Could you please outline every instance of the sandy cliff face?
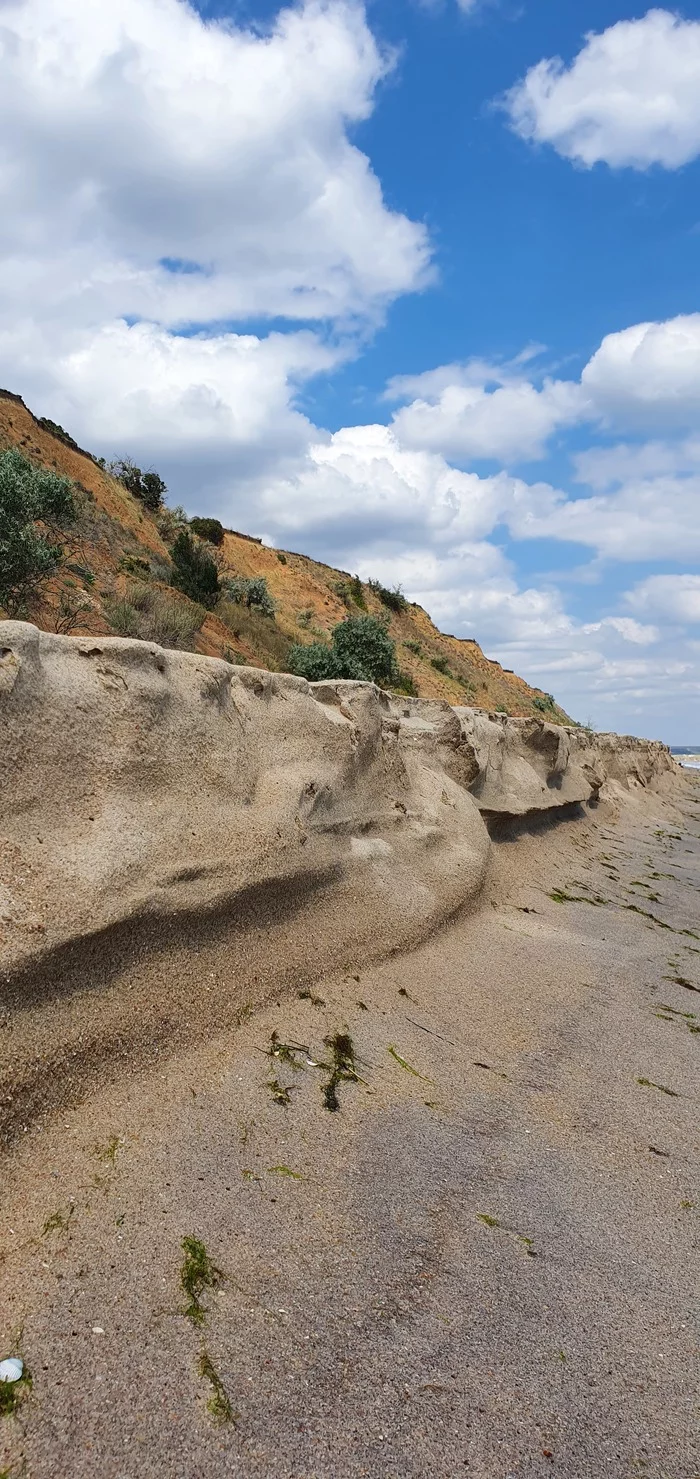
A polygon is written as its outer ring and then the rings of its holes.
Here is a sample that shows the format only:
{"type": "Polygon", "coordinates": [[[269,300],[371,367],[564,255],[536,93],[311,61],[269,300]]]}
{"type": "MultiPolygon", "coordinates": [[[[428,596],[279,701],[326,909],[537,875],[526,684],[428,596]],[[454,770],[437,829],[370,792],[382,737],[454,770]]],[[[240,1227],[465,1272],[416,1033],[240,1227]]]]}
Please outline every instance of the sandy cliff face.
{"type": "Polygon", "coordinates": [[[595,799],[606,784],[662,787],[677,769],[666,747],[634,739],[604,736],[423,700],[393,701],[371,684],[315,683],[129,640],[57,637],[20,622],[0,622],[0,960],[6,976],[28,969],[75,941],[104,938],[120,929],[124,951],[157,949],[182,922],[210,916],[217,929],[240,931],[249,917],[297,914],[313,902],[315,929],[325,919],[317,940],[318,961],[343,958],[363,948],[389,949],[421,935],[481,889],[490,842],[482,814],[518,816],[595,799]]]}

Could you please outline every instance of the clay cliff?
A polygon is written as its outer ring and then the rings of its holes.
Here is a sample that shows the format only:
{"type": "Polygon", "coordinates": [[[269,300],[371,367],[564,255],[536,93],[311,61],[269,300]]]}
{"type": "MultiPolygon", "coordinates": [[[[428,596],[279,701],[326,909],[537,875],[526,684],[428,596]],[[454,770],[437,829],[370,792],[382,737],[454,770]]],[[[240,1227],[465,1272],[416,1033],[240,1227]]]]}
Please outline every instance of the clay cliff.
{"type": "MultiPolygon", "coordinates": [[[[28,617],[41,629],[107,636],[125,634],[115,622],[128,603],[168,598],[170,617],[180,614],[178,646],[272,671],[283,670],[291,644],[325,640],[334,626],[358,608],[387,620],[400,666],[421,697],[445,699],[454,704],[467,702],[516,715],[543,714],[557,723],[568,719],[552,698],[485,656],[476,640],[458,638],[439,631],[426,611],[411,601],[398,610],[388,608],[368,582],[359,583],[360,608],[348,596],[353,587],[351,575],[296,552],[271,549],[248,535],[226,529],[216,556],[224,572],[245,579],[264,577],[276,609],[273,618],[240,606],[204,611],[167,583],[171,551],[166,519],[157,516],[60,428],[33,414],[18,396],[0,390],[0,449],[15,447],[34,462],[70,478],[77,489],[81,516],[70,536],[64,565],[33,605],[28,617]]],[[[138,631],[170,646],[163,635],[138,631]]]]}

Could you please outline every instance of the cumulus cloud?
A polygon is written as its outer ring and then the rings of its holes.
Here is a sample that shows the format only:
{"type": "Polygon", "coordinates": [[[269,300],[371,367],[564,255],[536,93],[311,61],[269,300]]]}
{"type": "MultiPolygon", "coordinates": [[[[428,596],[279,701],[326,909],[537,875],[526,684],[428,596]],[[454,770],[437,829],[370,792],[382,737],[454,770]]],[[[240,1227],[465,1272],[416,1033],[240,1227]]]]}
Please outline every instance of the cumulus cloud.
{"type": "Polygon", "coordinates": [[[2,0],[0,38],[0,379],[101,453],[127,449],[148,460],[158,455],[168,475],[190,484],[196,466],[202,498],[213,496],[225,472],[234,483],[304,453],[310,438],[321,439],[295,407],[300,388],[314,375],[341,362],[354,346],[350,329],[378,322],[389,300],[427,280],[430,250],[425,228],[386,206],[368,158],[350,142],[349,129],[370,115],[377,87],[393,63],[369,31],[362,8],[350,0],[314,0],[280,12],[266,30],[204,19],[183,0],[114,0],[106,7],[79,0],[2,0]],[[287,332],[241,334],[230,327],[252,317],[285,320],[287,332]],[[317,321],[316,333],[297,327],[299,320],[317,321]]]}
{"type": "Polygon", "coordinates": [[[582,416],[583,404],[579,386],[547,378],[539,389],[512,366],[491,366],[475,361],[462,365],[445,366],[421,376],[398,377],[390,384],[389,393],[398,399],[410,393],[416,397],[394,415],[394,429],[403,445],[430,448],[455,459],[532,460],[542,457],[546,443],[558,428],[575,422],[582,416]]]}
{"type": "MultiPolygon", "coordinates": [[[[407,446],[428,448],[454,460],[489,459],[504,463],[541,459],[553,434],[583,421],[608,429],[634,429],[675,431],[696,425],[700,410],[700,314],[689,314],[661,322],[642,323],[608,334],[585,366],[578,381],[529,376],[525,370],[532,353],[504,365],[490,365],[480,360],[441,366],[419,375],[395,376],[387,386],[386,399],[408,401],[394,414],[393,426],[400,441],[407,446]]],[[[656,471],[675,470],[675,455],[656,451],[656,471]]],[[[585,454],[579,466],[586,467],[585,454]]]]}
{"type": "Polygon", "coordinates": [[[696,422],[700,409],[700,313],[676,317],[660,323],[641,323],[606,336],[584,369],[581,378],[582,389],[591,399],[607,424],[636,422],[648,429],[650,425],[683,426],[696,422]]]}
{"type": "Polygon", "coordinates": [[[401,447],[393,429],[380,424],[344,428],[326,440],[310,444],[305,462],[292,477],[266,483],[258,499],[258,520],[277,541],[301,530],[316,549],[330,546],[339,552],[378,551],[387,546],[396,549],[410,544],[443,550],[485,537],[512,499],[513,480],[502,472],[489,479],[453,468],[439,454],[401,447]]]}
{"type": "Polygon", "coordinates": [[[601,33],[589,33],[582,49],[568,67],[559,57],[543,59],[506,95],[505,103],[513,129],[525,139],[552,145],[561,155],[587,167],[599,162],[644,170],[655,163],[674,170],[700,155],[700,23],[662,9],[653,9],[639,19],[617,22],[601,33]]]}
{"type": "Polygon", "coordinates": [[[627,593],[626,599],[632,609],[645,614],[651,614],[682,623],[700,623],[700,574],[678,574],[674,575],[654,575],[641,582],[627,593]]]}
{"type": "MultiPolygon", "coordinates": [[[[64,257],[81,259],[88,302],[100,297],[121,315],[144,313],[168,324],[264,314],[309,319],[368,312],[419,282],[428,262],[425,229],[387,208],[368,160],[349,140],[347,130],[371,112],[374,91],[390,65],[369,31],[361,8],[343,0],[318,0],[281,12],[267,34],[201,18],[184,0],[112,0],[107,7],[84,0],[3,0],[0,53],[0,186],[6,202],[3,214],[4,253],[12,273],[22,273],[26,257],[50,270],[64,257]]],[[[75,270],[63,273],[78,302],[75,270]]]]}

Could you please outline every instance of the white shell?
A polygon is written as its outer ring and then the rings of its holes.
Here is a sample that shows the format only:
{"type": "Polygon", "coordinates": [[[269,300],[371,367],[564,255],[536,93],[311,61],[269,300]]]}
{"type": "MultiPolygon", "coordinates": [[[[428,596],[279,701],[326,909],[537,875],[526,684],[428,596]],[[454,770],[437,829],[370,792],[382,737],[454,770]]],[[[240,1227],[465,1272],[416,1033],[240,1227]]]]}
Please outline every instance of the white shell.
{"type": "Polygon", "coordinates": [[[0,1361],[0,1381],[6,1383],[14,1382],[20,1379],[23,1374],[24,1365],[21,1358],[8,1358],[0,1361]]]}

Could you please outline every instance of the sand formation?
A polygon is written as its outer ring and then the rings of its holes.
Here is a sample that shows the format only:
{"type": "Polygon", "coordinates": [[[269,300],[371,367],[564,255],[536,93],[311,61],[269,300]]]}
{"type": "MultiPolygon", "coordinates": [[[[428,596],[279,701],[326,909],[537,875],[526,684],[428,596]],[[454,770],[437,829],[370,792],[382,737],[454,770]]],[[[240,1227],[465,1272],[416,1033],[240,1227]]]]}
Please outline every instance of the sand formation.
{"type": "Polygon", "coordinates": [[[659,743],[606,735],[418,699],[394,700],[373,685],[347,682],[317,684],[131,640],[58,637],[21,622],[0,623],[1,788],[3,797],[0,852],[0,958],[5,976],[31,972],[61,951],[100,939],[149,953],[207,915],[234,935],[264,912],[271,929],[313,906],[317,963],[340,961],[360,948],[380,953],[418,938],[480,891],[489,858],[489,836],[484,817],[519,817],[594,802],[605,788],[664,788],[678,770],[667,749],[659,743]]]}

